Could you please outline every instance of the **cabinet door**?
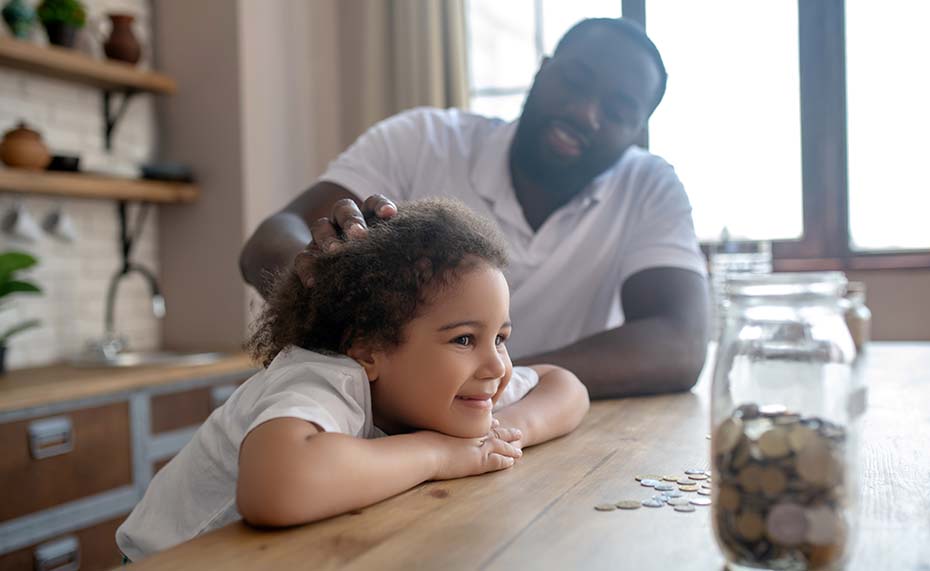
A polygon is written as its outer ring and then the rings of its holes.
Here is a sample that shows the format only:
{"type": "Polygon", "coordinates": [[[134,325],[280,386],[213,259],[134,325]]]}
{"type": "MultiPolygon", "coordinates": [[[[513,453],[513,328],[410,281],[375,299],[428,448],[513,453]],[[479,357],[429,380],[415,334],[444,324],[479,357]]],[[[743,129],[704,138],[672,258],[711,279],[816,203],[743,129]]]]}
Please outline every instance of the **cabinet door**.
{"type": "Polygon", "coordinates": [[[5,498],[0,504],[0,523],[5,521],[132,483],[131,441],[128,403],[122,402],[40,418],[0,424],[0,488],[5,498]]]}
{"type": "Polygon", "coordinates": [[[122,559],[115,542],[116,530],[128,514],[12,552],[0,556],[0,568],[4,571],[33,571],[37,570],[48,571],[69,570],[92,571],[110,569],[121,564],[122,559]]]}
{"type": "Polygon", "coordinates": [[[246,379],[240,381],[164,394],[155,395],[151,399],[151,434],[155,435],[186,428],[197,427],[205,421],[216,407],[221,406],[238,385],[246,379]]]}

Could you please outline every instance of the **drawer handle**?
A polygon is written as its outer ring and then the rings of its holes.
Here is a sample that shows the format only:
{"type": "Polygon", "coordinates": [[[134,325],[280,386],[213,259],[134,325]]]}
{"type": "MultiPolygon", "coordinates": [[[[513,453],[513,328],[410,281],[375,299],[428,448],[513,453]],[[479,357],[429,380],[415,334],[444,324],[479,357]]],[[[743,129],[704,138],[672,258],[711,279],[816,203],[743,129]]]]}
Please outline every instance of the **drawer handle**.
{"type": "Polygon", "coordinates": [[[42,459],[67,453],[73,450],[74,442],[74,432],[70,418],[62,416],[43,419],[35,421],[29,424],[28,428],[30,451],[33,458],[42,459]]]}
{"type": "Polygon", "coordinates": [[[39,545],[34,551],[35,571],[77,571],[80,567],[80,547],[76,536],[67,536],[62,538],[39,545]]]}

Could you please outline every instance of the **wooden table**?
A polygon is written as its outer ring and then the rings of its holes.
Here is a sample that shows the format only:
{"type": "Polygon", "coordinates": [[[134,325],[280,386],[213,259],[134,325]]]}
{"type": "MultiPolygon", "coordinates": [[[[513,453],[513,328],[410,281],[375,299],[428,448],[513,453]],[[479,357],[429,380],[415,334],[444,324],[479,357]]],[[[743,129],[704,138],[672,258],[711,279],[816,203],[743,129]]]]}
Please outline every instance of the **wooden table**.
{"type": "MultiPolygon", "coordinates": [[[[623,498],[646,499],[650,491],[634,482],[634,474],[647,472],[665,474],[708,465],[709,366],[695,390],[688,394],[596,402],[581,427],[570,436],[530,449],[513,469],[490,475],[445,482],[428,483],[357,513],[287,530],[258,531],[238,522],[133,565],[139,571],[150,569],[358,569],[543,569],[720,570],[724,562],[713,537],[708,507],[692,513],[678,513],[669,508],[597,513],[594,504],[623,498]]],[[[869,407],[862,422],[860,535],[849,570],[930,570],[930,344],[873,343],[859,363],[870,387],[869,407]]]]}

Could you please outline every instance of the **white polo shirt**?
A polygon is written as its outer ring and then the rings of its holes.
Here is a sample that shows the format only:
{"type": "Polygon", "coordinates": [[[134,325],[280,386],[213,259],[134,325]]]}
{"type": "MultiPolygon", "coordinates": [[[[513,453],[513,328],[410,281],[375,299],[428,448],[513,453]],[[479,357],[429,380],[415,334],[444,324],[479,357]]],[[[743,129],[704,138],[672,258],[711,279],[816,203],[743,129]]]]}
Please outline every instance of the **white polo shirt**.
{"type": "Polygon", "coordinates": [[[514,358],[555,349],[623,323],[619,299],[620,287],[629,276],[652,267],[678,267],[706,275],[706,265],[694,232],[689,200],[671,165],[638,147],[630,147],[616,164],[593,181],[581,193],[551,215],[535,233],[527,222],[512,186],[507,156],[517,125],[453,109],[416,108],[377,123],[331,164],[319,180],[337,183],[362,199],[378,192],[400,203],[433,196],[454,197],[497,224],[508,244],[511,261],[506,273],[511,289],[511,316],[514,328],[507,347],[514,358]]]}

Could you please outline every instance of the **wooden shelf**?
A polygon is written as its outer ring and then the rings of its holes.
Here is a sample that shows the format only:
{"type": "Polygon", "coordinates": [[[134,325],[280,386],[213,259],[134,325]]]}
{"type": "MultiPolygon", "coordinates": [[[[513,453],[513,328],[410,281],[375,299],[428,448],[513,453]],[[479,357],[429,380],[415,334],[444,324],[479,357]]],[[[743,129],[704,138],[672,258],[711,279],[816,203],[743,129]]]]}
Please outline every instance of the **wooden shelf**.
{"type": "Polygon", "coordinates": [[[176,92],[176,81],[170,77],[156,72],[141,70],[131,65],[110,60],[103,61],[92,58],[78,51],[52,46],[44,46],[0,36],[0,64],[10,67],[74,81],[110,90],[133,90],[154,93],[170,94],[176,92]]]}
{"type": "Polygon", "coordinates": [[[114,177],[87,174],[9,169],[0,169],[0,192],[30,193],[78,198],[92,198],[167,203],[190,202],[196,199],[199,193],[198,187],[194,184],[178,183],[114,177]]]}

